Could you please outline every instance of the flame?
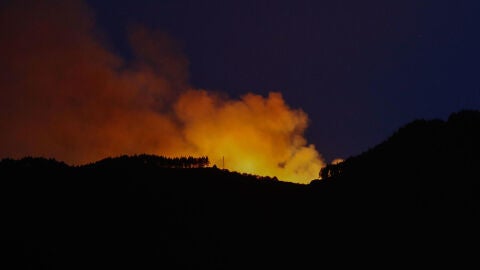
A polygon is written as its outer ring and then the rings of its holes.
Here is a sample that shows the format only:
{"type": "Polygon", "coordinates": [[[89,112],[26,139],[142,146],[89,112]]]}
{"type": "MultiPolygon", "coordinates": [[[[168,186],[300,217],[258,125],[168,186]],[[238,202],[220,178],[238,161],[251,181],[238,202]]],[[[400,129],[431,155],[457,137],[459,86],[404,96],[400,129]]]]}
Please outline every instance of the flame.
{"type": "Polygon", "coordinates": [[[341,163],[345,161],[344,159],[340,158],[335,158],[331,163],[332,165],[336,165],[341,163]]]}
{"type": "Polygon", "coordinates": [[[0,83],[0,157],[40,156],[51,157],[73,164],[92,162],[108,156],[147,153],[169,156],[190,155],[194,156],[205,155],[218,167],[223,166],[223,158],[227,169],[254,174],[277,177],[282,180],[304,183],[316,178],[325,163],[313,144],[308,144],[303,135],[308,123],[308,117],[302,110],[289,108],[279,92],[271,92],[266,97],[249,93],[237,99],[227,98],[225,94],[194,88],[188,84],[188,62],[173,40],[163,33],[149,31],[141,27],[133,27],[129,33],[135,59],[128,62],[112,52],[95,36],[93,16],[82,1],[13,1],[0,7],[0,67],[2,71],[0,83]]]}

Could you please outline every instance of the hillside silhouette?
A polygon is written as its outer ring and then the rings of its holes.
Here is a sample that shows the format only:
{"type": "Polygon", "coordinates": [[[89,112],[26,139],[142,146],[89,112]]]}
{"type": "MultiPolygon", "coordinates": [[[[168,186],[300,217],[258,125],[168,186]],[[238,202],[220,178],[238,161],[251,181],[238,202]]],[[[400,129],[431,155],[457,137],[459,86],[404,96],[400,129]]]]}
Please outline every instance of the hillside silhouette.
{"type": "Polygon", "coordinates": [[[416,120],[401,128],[384,142],[357,156],[349,158],[336,166],[331,164],[322,169],[320,176],[334,185],[340,185],[353,196],[360,190],[371,193],[370,197],[390,201],[389,207],[396,203],[400,209],[408,206],[436,212],[444,216],[447,210],[452,213],[464,212],[474,214],[479,212],[478,196],[480,175],[480,111],[462,111],[450,115],[447,121],[437,120],[416,120]]]}
{"type": "Polygon", "coordinates": [[[81,166],[70,166],[60,161],[38,157],[28,157],[21,159],[3,159],[0,163],[1,190],[6,203],[5,215],[8,250],[18,269],[197,269],[201,268],[218,269],[274,268],[311,269],[321,268],[332,263],[338,268],[353,263],[358,266],[431,266],[435,263],[453,262],[458,265],[476,257],[479,225],[480,189],[480,111],[460,111],[451,115],[447,120],[416,120],[402,127],[382,143],[337,165],[329,165],[320,172],[321,180],[314,180],[309,185],[293,184],[275,179],[209,167],[208,157],[169,158],[150,155],[125,156],[109,158],[81,166]]]}

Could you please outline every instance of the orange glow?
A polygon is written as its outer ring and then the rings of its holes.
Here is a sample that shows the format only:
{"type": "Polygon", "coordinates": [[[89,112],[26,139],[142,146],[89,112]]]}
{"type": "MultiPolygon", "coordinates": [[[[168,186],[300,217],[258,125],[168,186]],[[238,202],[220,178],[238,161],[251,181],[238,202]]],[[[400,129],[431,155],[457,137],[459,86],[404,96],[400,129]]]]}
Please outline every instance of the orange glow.
{"type": "Polygon", "coordinates": [[[275,176],[282,180],[306,183],[316,178],[324,162],[314,146],[307,143],[303,135],[308,123],[308,117],[302,110],[289,108],[280,93],[272,92],[266,97],[249,93],[238,99],[230,99],[217,93],[188,86],[188,62],[172,40],[161,32],[151,32],[139,27],[130,29],[130,40],[137,60],[127,63],[119,56],[109,51],[92,33],[94,24],[88,9],[79,1],[33,1],[28,5],[13,1],[0,10],[0,67],[2,71],[0,83],[0,157],[42,156],[55,158],[71,164],[81,164],[112,156],[147,153],[168,156],[190,155],[195,156],[206,156],[221,169],[223,156],[226,169],[266,176],[275,176]]]}
{"type": "Polygon", "coordinates": [[[340,163],[344,162],[344,159],[340,158],[338,158],[334,159],[331,163],[331,164],[336,165],[340,163]]]}
{"type": "Polygon", "coordinates": [[[225,157],[225,167],[232,170],[262,175],[276,176],[280,179],[285,179],[298,182],[306,182],[315,178],[323,164],[313,145],[307,145],[302,135],[307,125],[307,116],[303,111],[290,109],[286,104],[279,93],[271,93],[266,98],[253,94],[247,94],[239,100],[222,99],[218,95],[202,90],[189,90],[180,97],[175,107],[176,114],[182,122],[184,128],[182,132],[186,142],[194,148],[196,156],[203,153],[209,156],[213,163],[222,164],[222,157],[225,157]]]}

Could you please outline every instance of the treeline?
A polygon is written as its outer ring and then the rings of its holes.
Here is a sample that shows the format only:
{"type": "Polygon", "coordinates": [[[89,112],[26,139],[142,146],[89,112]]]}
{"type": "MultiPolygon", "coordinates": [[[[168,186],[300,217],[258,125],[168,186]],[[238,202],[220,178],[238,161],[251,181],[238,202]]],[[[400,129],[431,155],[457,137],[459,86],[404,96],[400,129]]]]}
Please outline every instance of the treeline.
{"type": "Polygon", "coordinates": [[[151,166],[159,168],[204,168],[209,166],[210,164],[209,158],[207,156],[195,157],[191,156],[173,157],[157,156],[159,155],[140,154],[142,155],[123,155],[119,157],[110,157],[96,162],[88,165],[89,166],[93,166],[109,164],[113,163],[118,164],[122,164],[122,163],[130,165],[134,164],[138,164],[151,166]]]}
{"type": "Polygon", "coordinates": [[[0,168],[8,167],[13,166],[18,166],[27,168],[27,167],[48,168],[64,168],[69,166],[65,163],[60,161],[58,161],[52,158],[36,157],[27,156],[20,159],[5,158],[0,161],[0,168]]]}
{"type": "MultiPolygon", "coordinates": [[[[160,168],[204,168],[209,167],[210,163],[208,156],[194,157],[190,156],[186,157],[169,157],[144,154],[140,155],[131,155],[133,156],[124,155],[117,157],[110,157],[88,164],[77,166],[77,168],[86,167],[94,167],[114,165],[119,166],[125,165],[126,166],[139,165],[160,168]]],[[[57,169],[71,167],[62,161],[58,161],[52,158],[34,157],[27,156],[19,159],[5,158],[0,161],[0,168],[9,168],[13,167],[18,168],[27,168],[31,167],[47,169],[57,169]]]]}

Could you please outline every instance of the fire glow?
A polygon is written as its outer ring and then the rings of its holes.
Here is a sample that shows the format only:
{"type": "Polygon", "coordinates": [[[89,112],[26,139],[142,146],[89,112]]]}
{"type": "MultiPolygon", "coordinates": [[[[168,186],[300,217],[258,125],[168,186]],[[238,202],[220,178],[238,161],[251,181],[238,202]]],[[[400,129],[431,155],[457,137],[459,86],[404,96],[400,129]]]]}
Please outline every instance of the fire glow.
{"type": "Polygon", "coordinates": [[[110,51],[95,35],[93,17],[87,7],[80,1],[29,1],[26,5],[20,0],[3,5],[0,15],[0,35],[1,73],[0,157],[42,156],[55,158],[71,164],[81,164],[112,156],[143,153],[170,156],[208,156],[212,164],[222,167],[224,158],[226,169],[266,176],[275,176],[281,180],[305,183],[316,178],[324,163],[313,144],[308,144],[303,135],[308,123],[308,117],[302,110],[289,108],[279,92],[272,92],[266,97],[249,92],[238,99],[231,99],[220,93],[194,88],[188,84],[188,62],[173,41],[163,33],[149,31],[140,27],[132,29],[129,36],[135,61],[128,61],[110,51]]]}

